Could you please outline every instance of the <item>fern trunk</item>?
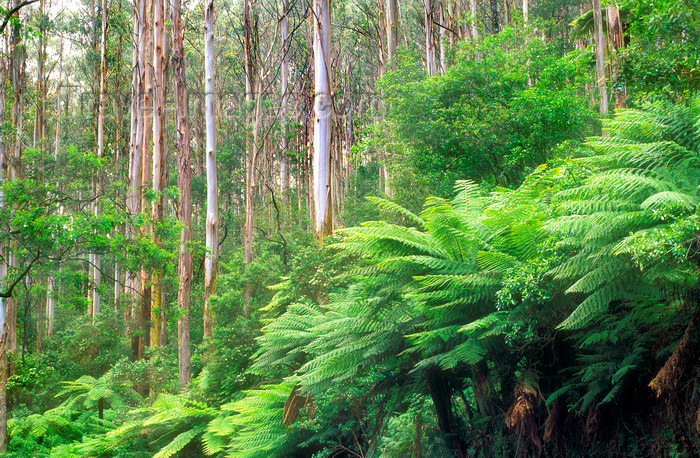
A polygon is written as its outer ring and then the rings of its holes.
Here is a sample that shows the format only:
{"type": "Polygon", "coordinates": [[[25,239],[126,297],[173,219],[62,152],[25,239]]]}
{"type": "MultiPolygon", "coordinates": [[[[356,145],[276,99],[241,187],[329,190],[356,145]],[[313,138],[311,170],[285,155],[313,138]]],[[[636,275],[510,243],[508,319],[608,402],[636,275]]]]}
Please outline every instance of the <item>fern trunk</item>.
{"type": "Polygon", "coordinates": [[[444,434],[447,441],[452,450],[455,457],[462,457],[466,456],[465,449],[465,444],[460,440],[457,422],[452,409],[452,389],[449,377],[447,373],[440,369],[435,368],[427,372],[427,381],[428,389],[434,405],[439,429],[444,434]]]}

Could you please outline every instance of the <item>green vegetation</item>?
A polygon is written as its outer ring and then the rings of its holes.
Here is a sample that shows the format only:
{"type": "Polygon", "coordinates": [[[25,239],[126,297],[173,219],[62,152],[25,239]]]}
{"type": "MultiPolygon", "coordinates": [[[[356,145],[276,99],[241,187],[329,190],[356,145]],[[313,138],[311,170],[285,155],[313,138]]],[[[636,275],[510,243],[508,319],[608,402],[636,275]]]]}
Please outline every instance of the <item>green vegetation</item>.
{"type": "Polygon", "coordinates": [[[494,25],[491,6],[480,2],[474,18],[443,1],[450,18],[434,19],[456,36],[433,34],[446,68],[431,75],[424,40],[423,2],[401,2],[399,45],[389,53],[387,1],[334,3],[332,14],[349,25],[333,32],[331,77],[334,109],[329,200],[336,230],[325,236],[314,227],[313,165],[314,79],[309,39],[313,14],[301,3],[289,7],[291,38],[283,47],[274,24],[281,18],[273,1],[253,2],[253,22],[244,21],[244,5],[217,1],[217,30],[232,29],[217,41],[218,240],[209,249],[204,104],[203,9],[193,3],[183,31],[191,102],[192,242],[184,238],[182,168],[178,169],[175,120],[166,118],[167,179],[160,190],[153,186],[155,159],[145,165],[136,188],[130,170],[139,153],[155,151],[155,142],[137,150],[128,139],[131,86],[131,23],[138,14],[111,1],[106,48],[112,117],[106,121],[107,153],[98,153],[95,123],[99,109],[99,14],[88,9],[63,22],[46,8],[28,9],[9,23],[10,63],[31,48],[29,63],[57,92],[19,82],[0,68],[5,87],[0,166],[0,312],[4,318],[0,344],[0,449],[5,405],[8,457],[357,457],[698,456],[700,447],[700,86],[700,3],[675,0],[603,2],[609,19],[620,16],[622,46],[615,48],[613,25],[604,25],[609,47],[604,75],[595,76],[594,13],[587,2],[543,0],[531,3],[527,21],[519,12],[524,2],[507,0],[494,25]],[[60,32],[81,42],[65,60],[68,82],[87,81],[76,97],[59,94],[57,81],[40,71],[43,36],[55,47],[60,32]],[[277,84],[284,55],[292,61],[289,110],[279,118],[277,84]],[[213,250],[219,253],[214,292],[209,298],[208,265],[213,250]],[[603,90],[619,108],[611,115],[598,114],[603,90]],[[190,376],[183,385],[183,346],[191,349],[190,376]],[[252,48],[256,75],[247,82],[244,67],[252,48]],[[183,253],[191,258],[192,274],[184,278],[183,253]],[[185,282],[191,281],[191,302],[183,308],[185,282]],[[64,114],[48,113],[56,99],[64,114]],[[284,185],[282,162],[289,171],[284,185]]]}

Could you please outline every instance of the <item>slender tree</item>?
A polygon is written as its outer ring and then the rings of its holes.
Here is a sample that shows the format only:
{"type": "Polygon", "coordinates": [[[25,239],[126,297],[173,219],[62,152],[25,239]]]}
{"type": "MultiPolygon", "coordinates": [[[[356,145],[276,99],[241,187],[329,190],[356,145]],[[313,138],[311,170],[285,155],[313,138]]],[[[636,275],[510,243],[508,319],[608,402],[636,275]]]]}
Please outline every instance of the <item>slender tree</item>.
{"type": "Polygon", "coordinates": [[[470,0],[470,13],[471,33],[472,39],[478,38],[477,15],[478,7],[477,0],[470,0]]]}
{"type": "MultiPolygon", "coordinates": [[[[167,85],[165,78],[166,59],[165,50],[165,5],[163,0],[154,0],[154,19],[153,34],[154,52],[153,57],[154,81],[153,102],[154,106],[153,127],[153,152],[152,169],[153,183],[152,188],[156,197],[152,203],[152,217],[155,225],[164,218],[164,199],[163,194],[166,184],[167,158],[165,144],[165,130],[166,114],[165,105],[167,85]]],[[[160,311],[163,306],[162,299],[164,293],[163,286],[162,269],[158,268],[153,274],[152,283],[152,306],[150,312],[151,325],[150,330],[150,346],[160,346],[160,311]]],[[[153,231],[153,240],[156,244],[160,243],[157,231],[153,231]]]]}
{"type": "Polygon", "coordinates": [[[283,193],[288,189],[289,185],[288,152],[288,130],[287,117],[289,66],[289,48],[288,17],[289,9],[288,0],[282,0],[281,34],[282,46],[282,58],[280,74],[280,87],[281,97],[280,118],[282,130],[282,142],[280,162],[280,189],[283,193]]]}
{"type": "Polygon", "coordinates": [[[603,31],[602,13],[600,0],[593,0],[594,31],[596,51],[596,74],[600,97],[600,101],[599,110],[601,115],[607,115],[609,110],[608,107],[608,98],[605,73],[605,41],[603,31]]]}
{"type": "Polygon", "coordinates": [[[330,181],[331,167],[331,142],[332,104],[330,85],[330,7],[329,0],[314,0],[314,38],[313,42],[314,60],[314,102],[315,120],[314,124],[313,165],[315,216],[315,233],[318,240],[322,240],[324,236],[331,234],[333,229],[332,205],[330,181]]]}
{"type": "Polygon", "coordinates": [[[423,0],[424,12],[425,49],[426,55],[426,68],[429,76],[434,76],[437,72],[437,68],[435,44],[434,33],[434,15],[431,0],[423,0]]]}
{"type": "MultiPolygon", "coordinates": [[[[145,44],[142,38],[142,21],[141,16],[145,0],[135,0],[134,11],[134,26],[133,37],[134,45],[132,65],[132,81],[131,122],[129,165],[129,186],[127,192],[126,206],[131,218],[128,227],[128,234],[131,239],[135,239],[139,235],[135,222],[137,216],[141,211],[141,202],[140,195],[142,184],[142,176],[141,169],[142,165],[143,113],[141,109],[141,100],[144,96],[143,75],[143,56],[145,52],[145,44]]],[[[124,310],[124,317],[127,324],[127,333],[132,327],[130,321],[135,318],[136,298],[139,292],[138,287],[138,275],[133,267],[126,272],[125,289],[130,302],[124,310]]]]}
{"type": "MultiPolygon", "coordinates": [[[[101,33],[100,56],[100,71],[98,115],[97,132],[97,158],[104,158],[105,154],[105,138],[104,131],[106,102],[107,96],[107,40],[108,18],[108,0],[102,0],[101,33]]],[[[100,311],[100,298],[99,289],[101,281],[101,257],[99,253],[92,253],[91,278],[91,293],[92,305],[91,309],[93,322],[100,311]]],[[[103,185],[103,175],[101,169],[95,178],[95,185],[94,183],[95,195],[93,209],[95,217],[100,214],[100,210],[99,200],[103,185]]]]}
{"type": "Polygon", "coordinates": [[[173,49],[173,67],[174,71],[177,139],[178,186],[180,191],[180,198],[178,208],[178,214],[181,226],[179,257],[179,279],[178,302],[179,313],[178,324],[178,342],[179,376],[181,389],[185,389],[191,378],[190,353],[190,293],[192,274],[192,255],[190,249],[190,245],[192,241],[192,215],[189,117],[185,68],[184,41],[184,30],[180,13],[180,0],[171,0],[171,14],[173,49]]]}
{"type": "MultiPolygon", "coordinates": [[[[247,131],[253,121],[253,113],[252,108],[254,100],[255,62],[255,46],[252,28],[252,0],[244,0],[244,21],[243,25],[244,37],[244,55],[246,102],[246,161],[245,206],[244,249],[245,264],[250,264],[252,260],[252,245],[254,212],[255,184],[255,171],[257,159],[257,146],[247,131]]],[[[246,304],[249,293],[246,288],[246,304]]]]}
{"type": "MultiPolygon", "coordinates": [[[[624,47],[623,33],[619,7],[616,1],[607,4],[606,11],[609,42],[616,53],[624,47]]],[[[615,92],[615,108],[620,109],[625,108],[626,90],[624,86],[615,92]]],[[[620,70],[617,60],[617,55],[612,58],[612,79],[617,78],[620,70]]]]}
{"type": "Polygon", "coordinates": [[[218,189],[216,163],[216,123],[214,110],[215,106],[215,93],[214,82],[215,78],[214,65],[214,0],[208,0],[205,8],[205,101],[206,123],[206,160],[207,194],[206,239],[204,320],[203,326],[205,339],[212,337],[213,327],[213,318],[210,306],[210,298],[216,291],[216,280],[218,260],[218,189]]]}

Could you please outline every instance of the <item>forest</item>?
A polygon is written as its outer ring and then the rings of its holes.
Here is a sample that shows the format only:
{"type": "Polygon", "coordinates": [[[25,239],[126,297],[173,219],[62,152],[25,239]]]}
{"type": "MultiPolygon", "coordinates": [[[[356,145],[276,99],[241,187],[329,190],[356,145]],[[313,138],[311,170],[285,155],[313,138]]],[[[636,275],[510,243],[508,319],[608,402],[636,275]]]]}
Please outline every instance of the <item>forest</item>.
{"type": "Polygon", "coordinates": [[[9,457],[633,457],[699,457],[700,451],[700,0],[5,0],[0,8],[0,454],[9,457]]]}

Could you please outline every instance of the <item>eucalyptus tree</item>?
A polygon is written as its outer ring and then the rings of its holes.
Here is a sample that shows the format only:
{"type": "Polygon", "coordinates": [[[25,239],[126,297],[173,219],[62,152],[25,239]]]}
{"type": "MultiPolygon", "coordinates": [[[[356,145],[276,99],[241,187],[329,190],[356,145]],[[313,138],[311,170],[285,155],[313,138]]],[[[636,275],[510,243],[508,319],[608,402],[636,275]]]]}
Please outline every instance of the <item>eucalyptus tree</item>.
{"type": "Polygon", "coordinates": [[[314,60],[314,136],[313,165],[314,187],[315,223],[315,235],[320,240],[333,232],[332,202],[330,177],[331,171],[331,129],[333,112],[331,86],[330,80],[331,72],[330,37],[331,37],[330,4],[329,0],[314,0],[314,38],[313,42],[314,60]]]}
{"type": "MultiPolygon", "coordinates": [[[[154,10],[153,23],[153,46],[154,92],[153,103],[154,107],[153,126],[153,158],[152,163],[153,189],[155,197],[152,203],[151,216],[155,225],[161,224],[164,216],[164,199],[163,192],[166,186],[167,174],[167,154],[165,130],[166,118],[166,104],[167,88],[166,71],[167,59],[165,37],[166,5],[163,0],[156,0],[153,5],[154,10]]],[[[164,298],[165,294],[163,280],[163,267],[157,267],[152,276],[152,306],[150,312],[150,318],[151,324],[149,345],[154,346],[160,345],[161,327],[161,309],[165,307],[164,298]]],[[[161,243],[157,230],[152,230],[153,241],[157,244],[161,243]]]]}
{"type": "Polygon", "coordinates": [[[599,92],[599,110],[601,115],[607,115],[609,110],[608,107],[608,97],[606,81],[605,62],[605,54],[606,44],[604,38],[603,24],[601,6],[600,0],[593,0],[593,9],[594,31],[596,55],[596,75],[599,92]]]}
{"type": "Polygon", "coordinates": [[[204,338],[212,337],[213,327],[213,318],[210,306],[210,298],[216,291],[216,279],[218,264],[218,252],[219,248],[218,233],[218,190],[216,153],[215,87],[214,58],[214,0],[208,0],[205,7],[205,48],[204,52],[205,68],[205,100],[206,122],[206,158],[207,192],[206,241],[205,277],[204,338]]]}
{"type": "Polygon", "coordinates": [[[180,387],[184,390],[191,379],[190,346],[190,301],[192,274],[192,254],[191,250],[192,232],[191,170],[190,165],[190,134],[189,111],[185,66],[184,39],[184,29],[181,16],[181,5],[180,0],[171,0],[171,13],[173,52],[173,65],[175,85],[177,144],[178,186],[180,193],[178,208],[178,214],[181,224],[178,273],[179,277],[178,304],[179,315],[178,322],[178,354],[180,387]]]}

